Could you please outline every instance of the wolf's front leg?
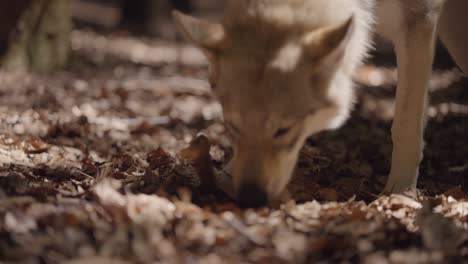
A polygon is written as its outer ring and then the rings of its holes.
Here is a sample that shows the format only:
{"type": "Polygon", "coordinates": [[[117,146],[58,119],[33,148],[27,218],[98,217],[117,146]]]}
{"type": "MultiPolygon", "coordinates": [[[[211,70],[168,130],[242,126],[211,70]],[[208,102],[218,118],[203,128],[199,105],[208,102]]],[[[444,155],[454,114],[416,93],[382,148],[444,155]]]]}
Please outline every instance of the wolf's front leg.
{"type": "Polygon", "coordinates": [[[445,4],[439,23],[439,36],[449,51],[456,63],[464,73],[468,77],[468,29],[466,26],[468,23],[468,18],[467,14],[468,8],[468,1],[464,0],[450,0],[445,4]]]}
{"type": "Polygon", "coordinates": [[[428,13],[407,15],[401,24],[401,30],[393,39],[397,57],[399,78],[396,96],[396,105],[392,131],[393,148],[391,169],[384,193],[401,193],[409,190],[415,192],[417,181],[419,164],[422,159],[422,154],[424,145],[423,137],[426,120],[426,112],[429,80],[432,68],[437,27],[437,23],[439,8],[428,13]]]}

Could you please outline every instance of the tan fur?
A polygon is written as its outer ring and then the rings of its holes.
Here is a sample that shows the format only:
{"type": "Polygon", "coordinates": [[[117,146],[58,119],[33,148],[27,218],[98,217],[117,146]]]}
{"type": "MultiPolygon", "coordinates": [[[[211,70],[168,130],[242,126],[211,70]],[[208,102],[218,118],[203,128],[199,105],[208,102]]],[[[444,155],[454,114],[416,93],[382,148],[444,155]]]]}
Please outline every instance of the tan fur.
{"type": "MultiPolygon", "coordinates": [[[[428,80],[431,68],[437,23],[445,1],[439,0],[231,0],[222,24],[201,22],[175,12],[175,19],[187,36],[205,51],[211,62],[213,71],[211,79],[223,108],[226,125],[231,134],[235,155],[229,167],[234,179],[235,189],[247,184],[255,184],[268,193],[269,199],[276,199],[284,189],[289,180],[295,165],[299,151],[307,137],[321,130],[338,128],[346,119],[353,104],[353,91],[352,74],[366,56],[371,43],[372,28],[377,30],[393,42],[397,52],[400,76],[397,98],[397,106],[393,131],[394,149],[392,169],[386,191],[401,192],[409,188],[415,188],[418,166],[421,156],[428,80]]],[[[465,54],[459,46],[453,45],[458,53],[465,54]]]]}

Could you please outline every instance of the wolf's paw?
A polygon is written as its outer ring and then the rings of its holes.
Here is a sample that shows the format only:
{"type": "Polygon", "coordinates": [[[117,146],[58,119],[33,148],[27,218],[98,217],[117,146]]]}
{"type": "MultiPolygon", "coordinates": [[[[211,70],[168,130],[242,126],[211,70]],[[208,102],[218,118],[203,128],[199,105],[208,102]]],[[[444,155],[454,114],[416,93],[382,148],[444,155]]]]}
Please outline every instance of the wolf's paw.
{"type": "Polygon", "coordinates": [[[390,175],[386,185],[382,193],[383,195],[390,194],[404,194],[410,196],[416,196],[417,194],[416,182],[414,178],[415,177],[406,177],[408,178],[400,177],[392,177],[392,175],[390,175]]]}

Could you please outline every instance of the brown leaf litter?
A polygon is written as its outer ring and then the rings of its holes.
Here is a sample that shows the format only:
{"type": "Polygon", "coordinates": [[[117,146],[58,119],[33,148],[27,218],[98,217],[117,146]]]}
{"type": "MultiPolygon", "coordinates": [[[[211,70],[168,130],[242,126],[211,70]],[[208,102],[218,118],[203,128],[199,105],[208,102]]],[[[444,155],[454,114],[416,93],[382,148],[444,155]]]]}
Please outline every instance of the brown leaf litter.
{"type": "Polygon", "coordinates": [[[420,172],[419,196],[412,198],[401,195],[379,196],[387,176],[391,151],[390,130],[395,80],[395,70],[368,65],[357,74],[359,102],[350,120],[340,129],[319,134],[310,138],[301,153],[294,179],[288,187],[292,200],[275,208],[240,209],[233,200],[231,180],[222,169],[232,154],[222,123],[222,110],[208,88],[206,63],[198,52],[184,44],[152,41],[118,35],[103,35],[88,31],[75,31],[72,38],[73,62],[68,69],[48,76],[0,71],[0,262],[5,263],[328,263],[465,263],[468,258],[468,179],[467,175],[468,139],[466,82],[457,71],[448,70],[434,73],[431,83],[432,99],[426,139],[427,145],[420,172]]]}

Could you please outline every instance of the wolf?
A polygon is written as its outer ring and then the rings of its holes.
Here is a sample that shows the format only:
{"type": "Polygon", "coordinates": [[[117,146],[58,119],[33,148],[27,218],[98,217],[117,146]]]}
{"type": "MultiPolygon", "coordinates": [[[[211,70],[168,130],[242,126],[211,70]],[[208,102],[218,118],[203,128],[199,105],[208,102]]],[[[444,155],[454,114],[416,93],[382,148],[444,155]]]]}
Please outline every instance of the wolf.
{"type": "Polygon", "coordinates": [[[441,38],[461,70],[468,73],[468,32],[464,25],[468,25],[468,1],[464,0],[230,0],[222,22],[212,22],[188,16],[175,11],[173,15],[176,23],[185,36],[205,54],[210,63],[210,83],[222,106],[225,124],[234,149],[234,157],[228,165],[228,170],[232,176],[235,193],[239,202],[247,206],[258,207],[280,198],[291,177],[301,148],[309,136],[323,130],[336,129],[346,121],[354,103],[352,75],[366,57],[372,45],[373,34],[378,33],[393,43],[398,63],[398,82],[396,96],[396,106],[392,128],[393,151],[390,172],[384,191],[388,193],[400,193],[416,189],[419,163],[422,159],[423,142],[428,96],[428,83],[432,68],[436,38],[441,38]]]}

